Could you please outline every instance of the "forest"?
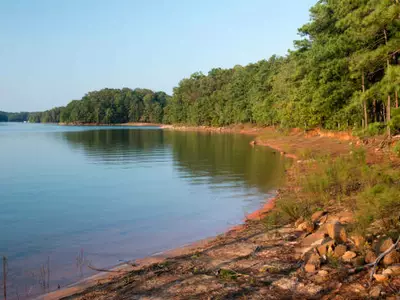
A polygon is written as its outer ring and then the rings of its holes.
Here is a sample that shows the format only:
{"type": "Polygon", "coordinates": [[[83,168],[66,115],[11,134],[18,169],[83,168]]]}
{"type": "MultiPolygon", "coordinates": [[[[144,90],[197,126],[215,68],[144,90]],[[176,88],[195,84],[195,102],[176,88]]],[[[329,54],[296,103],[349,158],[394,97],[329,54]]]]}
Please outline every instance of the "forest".
{"type": "Polygon", "coordinates": [[[26,112],[22,112],[14,113],[0,111],[0,122],[21,122],[28,121],[28,120],[30,113],[26,112]]]}
{"type": "Polygon", "coordinates": [[[179,82],[171,97],[162,92],[154,92],[143,89],[105,89],[88,93],[80,100],[74,100],[64,107],[30,115],[30,122],[64,122],[101,123],[148,122],[196,125],[221,126],[240,123],[252,123],[262,126],[298,127],[306,130],[317,127],[335,130],[363,130],[381,134],[385,130],[392,132],[400,130],[400,113],[397,109],[400,80],[399,54],[400,48],[400,3],[396,0],[320,0],[310,10],[310,21],[299,29],[299,40],[294,41],[294,48],[285,57],[277,56],[244,66],[237,65],[229,69],[214,68],[206,74],[197,72],[179,82]]]}
{"type": "Polygon", "coordinates": [[[72,101],[65,107],[57,107],[47,111],[38,113],[34,113],[29,116],[29,122],[56,123],[87,123],[108,124],[132,122],[138,122],[161,123],[163,120],[163,112],[168,100],[169,96],[163,92],[156,92],[146,89],[137,89],[133,90],[126,88],[121,89],[103,89],[99,91],[90,92],[81,99],[72,101]]]}

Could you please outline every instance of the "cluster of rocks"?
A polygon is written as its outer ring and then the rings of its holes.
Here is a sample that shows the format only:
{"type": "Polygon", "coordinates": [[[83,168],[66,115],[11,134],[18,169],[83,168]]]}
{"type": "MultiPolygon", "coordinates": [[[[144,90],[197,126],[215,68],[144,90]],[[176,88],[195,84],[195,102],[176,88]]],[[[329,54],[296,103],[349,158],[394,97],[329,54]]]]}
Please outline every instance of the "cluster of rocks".
{"type": "MultiPolygon", "coordinates": [[[[327,212],[319,211],[312,215],[311,220],[305,220],[301,218],[295,222],[296,229],[304,232],[311,237],[312,243],[309,243],[310,247],[306,248],[302,256],[305,262],[304,267],[305,272],[317,274],[320,278],[329,277],[329,268],[323,268],[323,266],[329,264],[330,268],[335,265],[354,270],[355,269],[366,265],[375,263],[379,255],[389,249],[393,248],[393,241],[390,237],[384,236],[377,237],[366,240],[363,236],[357,235],[349,237],[346,228],[349,222],[341,222],[337,216],[329,216],[327,212]],[[313,235],[316,238],[312,239],[313,235]]],[[[377,282],[384,282],[392,278],[400,275],[400,254],[398,250],[395,249],[384,256],[380,263],[378,270],[374,276],[377,282]]]]}

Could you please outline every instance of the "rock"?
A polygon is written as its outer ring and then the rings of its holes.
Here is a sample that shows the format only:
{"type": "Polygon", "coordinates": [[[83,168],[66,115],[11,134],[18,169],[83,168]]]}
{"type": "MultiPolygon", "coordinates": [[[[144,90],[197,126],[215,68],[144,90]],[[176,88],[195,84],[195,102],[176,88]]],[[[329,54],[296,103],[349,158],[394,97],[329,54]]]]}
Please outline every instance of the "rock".
{"type": "Polygon", "coordinates": [[[369,293],[369,296],[372,298],[379,298],[381,293],[382,289],[380,286],[376,286],[372,288],[371,289],[369,293]]]}
{"type": "Polygon", "coordinates": [[[328,276],[329,272],[328,274],[328,271],[324,270],[320,270],[318,273],[318,275],[324,277],[328,276]]]}
{"type": "Polygon", "coordinates": [[[388,268],[388,269],[383,270],[382,275],[388,276],[389,277],[393,276],[393,271],[392,270],[388,268]]]}
{"type": "Polygon", "coordinates": [[[317,253],[316,255],[315,253],[311,255],[307,261],[307,264],[311,264],[317,267],[319,267],[321,263],[321,258],[317,253]]]}
{"type": "Polygon", "coordinates": [[[335,244],[335,241],[331,240],[327,242],[326,242],[319,246],[317,248],[318,254],[322,256],[327,254],[328,253],[332,252],[334,250],[332,250],[335,244]]]}
{"type": "Polygon", "coordinates": [[[297,227],[305,221],[303,217],[300,217],[300,218],[296,220],[295,225],[296,228],[299,228],[297,227]]]}
{"type": "Polygon", "coordinates": [[[307,273],[315,273],[316,271],[316,266],[313,264],[307,263],[304,268],[307,273]]]}
{"type": "Polygon", "coordinates": [[[298,285],[297,279],[293,278],[282,278],[272,283],[272,285],[280,288],[284,290],[291,290],[291,291],[295,290],[297,283],[298,285]]]}
{"type": "Polygon", "coordinates": [[[344,211],[338,214],[340,224],[341,223],[349,224],[354,223],[354,214],[352,212],[348,211],[344,211]]]}
{"type": "Polygon", "coordinates": [[[342,257],[343,261],[348,262],[352,262],[350,261],[358,255],[354,252],[350,251],[346,251],[344,255],[342,257]]]}
{"type": "Polygon", "coordinates": [[[358,248],[362,248],[365,244],[365,238],[363,236],[359,235],[356,235],[352,237],[353,240],[356,247],[358,248]]]}
{"type": "Polygon", "coordinates": [[[319,219],[319,224],[321,225],[326,223],[328,218],[328,214],[326,214],[319,219]]]}
{"type": "Polygon", "coordinates": [[[382,253],[389,249],[392,245],[393,247],[393,242],[391,238],[386,237],[379,239],[374,245],[375,253],[382,253]]]}
{"type": "Polygon", "coordinates": [[[334,255],[337,257],[341,257],[346,253],[347,249],[348,248],[344,245],[337,245],[334,250],[334,255]]]}
{"type": "Polygon", "coordinates": [[[392,274],[390,275],[395,276],[400,276],[400,264],[395,264],[397,265],[393,265],[388,268],[388,270],[390,270],[392,274]]]}
{"type": "Polygon", "coordinates": [[[307,284],[299,283],[296,288],[296,293],[307,295],[309,297],[315,298],[317,294],[319,294],[322,290],[323,289],[321,286],[310,283],[307,284]]]}
{"type": "Polygon", "coordinates": [[[306,232],[311,233],[313,232],[315,227],[313,223],[309,221],[306,221],[302,223],[296,228],[298,229],[306,232]]]}
{"type": "Polygon", "coordinates": [[[386,266],[389,266],[393,264],[400,263],[400,255],[397,251],[393,251],[386,255],[385,256],[383,260],[383,264],[386,266]]]}
{"type": "Polygon", "coordinates": [[[326,226],[327,232],[330,237],[331,238],[339,242],[347,242],[347,234],[345,229],[343,225],[339,222],[334,222],[336,223],[330,223],[326,224],[326,226]]]}
{"type": "Polygon", "coordinates": [[[388,276],[381,274],[374,274],[373,276],[376,280],[378,282],[386,282],[388,280],[388,276]]]}
{"type": "Polygon", "coordinates": [[[316,212],[313,214],[312,213],[311,220],[311,221],[315,223],[316,222],[326,213],[323,211],[318,211],[316,212]]]}
{"type": "Polygon", "coordinates": [[[350,286],[352,291],[358,294],[363,293],[367,292],[366,291],[365,287],[359,283],[355,283],[350,286]]]}
{"type": "Polygon", "coordinates": [[[372,263],[376,261],[377,257],[377,256],[374,251],[370,250],[367,250],[365,258],[365,262],[369,264],[370,263],[372,263]]]}

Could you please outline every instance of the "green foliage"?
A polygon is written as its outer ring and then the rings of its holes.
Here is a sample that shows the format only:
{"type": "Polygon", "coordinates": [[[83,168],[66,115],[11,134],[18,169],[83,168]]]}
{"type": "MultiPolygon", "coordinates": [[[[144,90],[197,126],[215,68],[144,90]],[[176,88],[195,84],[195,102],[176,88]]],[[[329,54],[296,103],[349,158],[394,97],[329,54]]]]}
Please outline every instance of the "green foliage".
{"type": "Polygon", "coordinates": [[[59,107],[43,112],[30,114],[29,122],[40,123],[56,123],[60,122],[67,123],[86,123],[109,124],[132,122],[144,122],[159,123],[163,122],[164,116],[164,109],[169,98],[164,92],[154,92],[150,90],[142,89],[137,89],[133,90],[126,88],[121,89],[105,89],[98,91],[89,92],[80,100],[73,100],[65,107],[59,107]]]}
{"type": "Polygon", "coordinates": [[[367,125],[369,126],[365,129],[363,129],[355,130],[353,133],[354,135],[360,137],[370,137],[378,135],[384,134],[386,127],[387,126],[383,123],[375,122],[373,123],[367,125]]]}
{"type": "Polygon", "coordinates": [[[297,181],[295,185],[300,187],[300,192],[283,194],[277,203],[277,208],[283,219],[288,218],[293,221],[301,217],[308,218],[313,212],[332,205],[345,207],[355,212],[356,218],[355,231],[364,232],[373,222],[382,222],[387,230],[399,229],[398,219],[400,215],[400,207],[400,172],[385,164],[373,165],[367,165],[365,151],[358,149],[353,149],[349,155],[340,157],[334,160],[328,157],[323,157],[308,163],[306,172],[299,166],[296,177],[297,181]]]}
{"type": "Polygon", "coordinates": [[[0,122],[8,122],[8,117],[7,113],[3,112],[0,111],[0,122]]]}
{"type": "Polygon", "coordinates": [[[28,120],[29,113],[27,112],[12,113],[8,112],[4,112],[0,111],[0,122],[23,122],[28,120]]]}
{"type": "Polygon", "coordinates": [[[219,276],[221,280],[228,281],[236,280],[238,276],[239,275],[235,272],[231,270],[225,269],[220,269],[219,272],[219,276]]]}
{"type": "Polygon", "coordinates": [[[397,155],[395,156],[400,157],[400,142],[396,142],[393,148],[392,147],[392,151],[397,155]]]}

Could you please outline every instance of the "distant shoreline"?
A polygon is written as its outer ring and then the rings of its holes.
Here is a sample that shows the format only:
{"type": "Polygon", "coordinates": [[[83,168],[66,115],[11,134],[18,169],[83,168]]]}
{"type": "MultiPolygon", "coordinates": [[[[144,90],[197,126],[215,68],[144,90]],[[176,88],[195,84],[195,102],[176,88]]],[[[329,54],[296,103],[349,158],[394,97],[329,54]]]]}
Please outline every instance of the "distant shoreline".
{"type": "Polygon", "coordinates": [[[150,126],[155,127],[163,127],[164,125],[165,124],[152,123],[138,122],[118,123],[109,124],[99,123],[79,123],[81,122],[67,123],[62,122],[58,123],[55,123],[61,126],[123,126],[142,127],[150,126]]]}

